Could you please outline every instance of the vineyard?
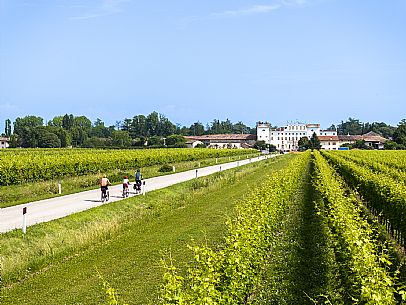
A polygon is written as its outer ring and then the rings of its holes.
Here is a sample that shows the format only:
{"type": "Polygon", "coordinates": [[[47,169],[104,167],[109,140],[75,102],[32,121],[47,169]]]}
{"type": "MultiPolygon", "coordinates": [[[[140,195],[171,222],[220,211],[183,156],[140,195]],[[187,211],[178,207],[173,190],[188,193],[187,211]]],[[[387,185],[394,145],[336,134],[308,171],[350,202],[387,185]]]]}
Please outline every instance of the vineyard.
{"type": "Polygon", "coordinates": [[[302,154],[285,169],[273,175],[259,188],[237,206],[237,215],[228,221],[228,231],[223,249],[218,250],[205,246],[191,246],[196,261],[190,266],[186,275],[179,273],[171,258],[164,260],[165,273],[164,278],[165,282],[160,299],[161,304],[300,304],[308,303],[331,304],[401,304],[405,299],[405,275],[402,261],[406,222],[406,209],[405,166],[406,154],[395,152],[316,152],[302,154]],[[300,232],[283,232],[303,226],[304,216],[309,217],[309,210],[297,217],[295,210],[307,204],[317,216],[313,215],[323,228],[318,233],[324,234],[322,249],[310,250],[317,255],[318,264],[324,265],[324,282],[317,282],[316,277],[323,277],[316,265],[303,272],[298,266],[306,262],[302,254],[289,245],[299,239],[298,246],[306,253],[306,245],[299,242],[308,229],[315,230],[311,226],[300,232]],[[307,201],[294,196],[306,187],[303,180],[311,177],[311,187],[308,191],[315,193],[314,204],[312,208],[307,201]],[[317,283],[318,287],[301,282],[302,280],[317,283]],[[293,225],[284,227],[284,223],[290,223],[293,218],[293,225]],[[301,271],[305,278],[297,279],[301,271]],[[289,241],[284,243],[284,235],[288,236],[289,241]],[[279,262],[277,256],[283,257],[279,262]]]}
{"type": "Polygon", "coordinates": [[[16,233],[0,241],[0,246],[9,252],[27,256],[5,259],[8,284],[23,277],[27,266],[37,266],[32,270],[38,274],[6,290],[5,304],[27,304],[56,302],[69,304],[73,300],[78,303],[99,304],[104,290],[97,285],[98,276],[102,277],[110,304],[139,304],[218,305],[251,304],[256,305],[275,304],[404,304],[406,300],[405,240],[406,236],[406,153],[397,151],[355,151],[317,151],[286,155],[249,165],[245,168],[222,172],[210,177],[196,179],[170,191],[132,199],[114,207],[105,206],[99,216],[103,229],[96,229],[104,243],[93,249],[92,245],[96,230],[87,222],[95,216],[83,214],[80,221],[65,220],[72,240],[61,242],[60,232],[65,225],[44,224],[38,235],[20,240],[16,233]],[[81,258],[62,259],[54,271],[36,272],[47,268],[47,256],[53,262],[64,256],[68,248],[70,254],[83,253],[81,258]],[[38,298],[31,302],[27,302],[32,287],[38,287],[38,298]],[[48,291],[51,279],[56,290],[65,292],[57,296],[48,291]],[[112,218],[114,214],[114,229],[104,232],[112,218]],[[78,250],[72,250],[77,241],[87,244],[78,250]],[[73,288],[69,284],[71,280],[78,284],[73,288]],[[43,243],[44,233],[47,237],[47,246],[43,243]]]}
{"type": "Polygon", "coordinates": [[[84,149],[9,149],[0,151],[0,185],[13,185],[28,182],[48,180],[65,177],[87,175],[93,173],[102,173],[109,170],[125,170],[160,164],[184,161],[188,161],[228,156],[234,156],[252,154],[256,151],[249,150],[225,149],[218,150],[212,149],[162,149],[140,150],[118,150],[84,149]]]}

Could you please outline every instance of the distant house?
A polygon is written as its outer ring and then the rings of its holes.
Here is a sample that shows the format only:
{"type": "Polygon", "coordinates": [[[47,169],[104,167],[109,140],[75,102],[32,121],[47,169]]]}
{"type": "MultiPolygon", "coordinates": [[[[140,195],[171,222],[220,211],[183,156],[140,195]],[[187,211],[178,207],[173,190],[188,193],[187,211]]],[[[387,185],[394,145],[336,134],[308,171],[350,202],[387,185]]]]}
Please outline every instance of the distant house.
{"type": "Polygon", "coordinates": [[[340,137],[336,135],[332,136],[320,135],[318,138],[320,142],[322,149],[329,150],[337,150],[340,146],[343,143],[340,143],[339,138],[340,137]]]}
{"type": "Polygon", "coordinates": [[[204,143],[206,147],[213,148],[253,148],[257,138],[255,134],[215,134],[213,135],[189,136],[185,137],[187,141],[186,144],[190,147],[195,143],[196,143],[193,147],[197,145],[197,142],[204,143]]]}
{"type": "Polygon", "coordinates": [[[308,124],[296,122],[297,123],[290,123],[282,127],[276,128],[271,128],[271,125],[267,122],[257,122],[257,134],[258,140],[262,140],[275,146],[278,150],[287,151],[295,151],[299,149],[299,140],[303,137],[311,138],[314,132],[320,140],[323,149],[329,150],[331,149],[335,149],[339,148],[336,130],[323,130],[320,128],[320,124],[316,123],[308,124]]]}
{"type": "Polygon", "coordinates": [[[9,146],[10,139],[6,137],[0,137],[0,148],[8,148],[9,146]]]}
{"type": "Polygon", "coordinates": [[[377,149],[383,149],[384,147],[384,143],[389,139],[387,139],[372,131],[369,132],[363,135],[339,135],[338,137],[340,141],[340,145],[343,144],[347,143],[351,144],[357,142],[355,141],[364,140],[366,145],[372,148],[377,149]]]}

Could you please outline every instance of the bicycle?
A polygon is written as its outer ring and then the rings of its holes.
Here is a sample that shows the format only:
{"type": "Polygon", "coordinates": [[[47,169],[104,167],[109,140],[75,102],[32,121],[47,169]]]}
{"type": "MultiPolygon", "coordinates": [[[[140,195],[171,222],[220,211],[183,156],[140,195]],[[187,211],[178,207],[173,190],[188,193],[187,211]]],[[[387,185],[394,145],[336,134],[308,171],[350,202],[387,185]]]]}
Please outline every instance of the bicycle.
{"type": "Polygon", "coordinates": [[[107,189],[102,189],[101,196],[101,202],[103,203],[108,201],[109,199],[109,190],[107,189]]]}
{"type": "Polygon", "coordinates": [[[129,189],[128,184],[127,186],[123,186],[122,197],[125,198],[129,197],[129,189]]]}
{"type": "Polygon", "coordinates": [[[137,194],[141,193],[141,187],[142,183],[141,180],[136,180],[135,184],[134,185],[135,193],[137,194]]]}

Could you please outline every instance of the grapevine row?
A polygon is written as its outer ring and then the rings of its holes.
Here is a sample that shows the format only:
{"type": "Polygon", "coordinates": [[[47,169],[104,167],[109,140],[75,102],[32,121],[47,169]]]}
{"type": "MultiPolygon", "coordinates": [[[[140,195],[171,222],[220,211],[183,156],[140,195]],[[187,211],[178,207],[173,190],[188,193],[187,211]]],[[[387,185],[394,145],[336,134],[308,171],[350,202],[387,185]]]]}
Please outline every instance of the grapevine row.
{"type": "Polygon", "coordinates": [[[391,168],[405,172],[406,172],[406,155],[404,151],[380,150],[353,150],[345,152],[347,156],[348,155],[360,158],[366,160],[374,161],[378,161],[383,164],[391,168]]]}
{"type": "Polygon", "coordinates": [[[374,172],[387,175],[400,182],[406,182],[406,171],[389,165],[384,161],[386,158],[385,156],[369,155],[359,155],[358,151],[345,152],[344,154],[341,154],[342,157],[350,161],[352,161],[362,166],[366,166],[370,168],[374,172]]]}
{"type": "Polygon", "coordinates": [[[308,163],[310,154],[306,153],[295,158],[288,167],[270,176],[264,184],[253,191],[252,195],[240,203],[237,207],[235,216],[227,222],[228,232],[225,241],[224,249],[216,251],[206,246],[199,246],[191,247],[194,253],[195,264],[189,270],[185,277],[178,274],[175,266],[170,262],[165,261],[166,272],[163,277],[165,282],[161,295],[161,304],[204,304],[208,305],[221,304],[244,304],[261,294],[259,287],[265,275],[273,242],[278,238],[277,231],[282,225],[283,214],[285,214],[292,196],[300,186],[299,181],[308,163]]]}
{"type": "Polygon", "coordinates": [[[348,296],[347,302],[366,304],[396,304],[394,282],[393,277],[388,273],[387,268],[390,265],[388,257],[384,254],[379,253],[374,236],[373,231],[369,224],[361,215],[361,208],[357,205],[356,198],[352,195],[345,194],[345,187],[344,183],[323,157],[318,152],[314,152],[316,173],[315,182],[316,188],[323,198],[325,203],[325,211],[332,234],[335,240],[335,244],[337,255],[343,262],[341,265],[341,272],[345,280],[348,296]]]}
{"type": "Polygon", "coordinates": [[[337,169],[351,187],[356,188],[361,195],[366,199],[370,207],[376,211],[389,221],[393,229],[401,233],[401,236],[406,237],[406,185],[401,181],[397,181],[387,175],[375,172],[368,168],[357,164],[344,158],[339,153],[331,153],[323,152],[323,154],[337,169]]]}
{"type": "Polygon", "coordinates": [[[0,152],[0,185],[10,185],[23,183],[31,181],[48,180],[60,177],[71,176],[77,176],[108,171],[114,169],[132,169],[152,165],[176,162],[199,160],[207,158],[253,154],[255,151],[251,150],[231,149],[223,149],[219,150],[211,149],[188,149],[162,149],[140,150],[115,150],[79,149],[35,150],[26,149],[24,150],[8,150],[6,153],[0,152]]]}

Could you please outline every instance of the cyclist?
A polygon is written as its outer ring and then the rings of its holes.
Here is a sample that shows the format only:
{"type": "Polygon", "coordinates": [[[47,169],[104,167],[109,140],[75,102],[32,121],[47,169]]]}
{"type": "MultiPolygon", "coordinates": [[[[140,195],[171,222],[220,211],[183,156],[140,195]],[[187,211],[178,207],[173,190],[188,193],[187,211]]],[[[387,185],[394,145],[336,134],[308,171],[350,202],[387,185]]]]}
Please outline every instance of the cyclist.
{"type": "Polygon", "coordinates": [[[123,179],[123,197],[128,196],[128,190],[130,182],[129,181],[128,176],[124,176],[123,179]]]}
{"type": "Polygon", "coordinates": [[[140,169],[137,169],[136,173],[135,174],[135,183],[134,187],[138,193],[139,192],[141,191],[141,185],[142,173],[141,175],[140,169]]]}
{"type": "Polygon", "coordinates": [[[112,184],[110,182],[109,180],[105,174],[104,174],[102,178],[101,178],[99,183],[101,187],[102,197],[103,199],[103,197],[107,197],[108,186],[112,184]]]}

